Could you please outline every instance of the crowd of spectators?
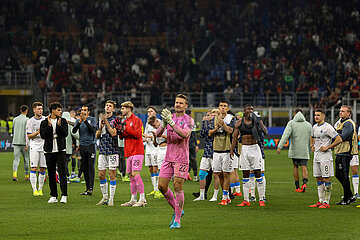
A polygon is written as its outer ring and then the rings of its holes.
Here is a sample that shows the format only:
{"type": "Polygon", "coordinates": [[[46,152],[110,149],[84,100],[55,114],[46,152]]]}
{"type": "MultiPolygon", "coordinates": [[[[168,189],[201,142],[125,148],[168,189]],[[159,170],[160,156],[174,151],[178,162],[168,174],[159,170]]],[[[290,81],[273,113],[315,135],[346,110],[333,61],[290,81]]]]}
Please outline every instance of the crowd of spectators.
{"type": "Polygon", "coordinates": [[[295,93],[300,97],[308,98],[308,92],[315,106],[327,107],[337,103],[341,97],[350,92],[352,97],[359,98],[360,42],[357,35],[360,31],[360,2],[355,0],[341,1],[257,1],[188,1],[132,0],[127,1],[105,0],[50,1],[40,0],[15,0],[1,6],[0,19],[0,67],[5,71],[18,70],[33,73],[41,89],[45,92],[95,92],[126,91],[130,92],[149,91],[151,95],[151,104],[160,105],[159,98],[161,94],[181,91],[202,93],[215,92],[223,92],[226,97],[239,94],[256,96],[256,102],[267,95],[275,97],[280,94],[295,93]],[[201,55],[214,40],[214,44],[205,59],[200,59],[201,55]],[[150,39],[147,44],[140,39],[150,39]]]}

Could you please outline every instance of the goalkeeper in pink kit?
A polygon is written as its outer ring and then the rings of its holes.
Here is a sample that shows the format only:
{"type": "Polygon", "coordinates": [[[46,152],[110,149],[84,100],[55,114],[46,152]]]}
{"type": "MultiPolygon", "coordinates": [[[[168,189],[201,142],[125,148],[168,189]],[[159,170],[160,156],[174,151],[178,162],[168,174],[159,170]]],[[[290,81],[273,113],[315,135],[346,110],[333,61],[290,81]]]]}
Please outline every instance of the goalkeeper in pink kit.
{"type": "Polygon", "coordinates": [[[165,129],[167,130],[167,151],[162,165],[160,170],[159,181],[159,189],[162,193],[169,204],[174,209],[174,213],[170,224],[170,229],[176,229],[181,227],[180,220],[184,213],[183,210],[184,201],[183,184],[185,179],[187,178],[189,165],[189,138],[194,126],[194,121],[189,115],[185,114],[185,110],[188,106],[187,96],[180,94],[176,96],[175,103],[175,114],[171,114],[170,110],[164,109],[161,114],[163,121],[162,126],[157,129],[156,134],[159,138],[162,135],[165,129]],[[174,180],[173,185],[176,197],[175,196],[168,186],[169,182],[174,175],[174,180]]]}

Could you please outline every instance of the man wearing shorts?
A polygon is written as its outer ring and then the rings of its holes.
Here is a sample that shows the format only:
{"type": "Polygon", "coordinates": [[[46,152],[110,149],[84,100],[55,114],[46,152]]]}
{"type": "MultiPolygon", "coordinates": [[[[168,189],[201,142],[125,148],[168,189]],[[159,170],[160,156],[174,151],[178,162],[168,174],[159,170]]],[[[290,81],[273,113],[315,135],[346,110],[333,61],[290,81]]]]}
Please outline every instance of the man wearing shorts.
{"type": "Polygon", "coordinates": [[[183,186],[184,180],[187,178],[189,165],[189,138],[194,125],[194,120],[189,115],[185,114],[185,110],[188,106],[187,96],[180,94],[176,96],[175,103],[175,114],[171,114],[169,110],[165,109],[162,111],[163,125],[157,129],[156,136],[159,137],[167,130],[167,151],[162,165],[160,170],[159,181],[159,189],[163,194],[169,204],[174,210],[173,218],[169,225],[171,229],[176,229],[181,227],[180,220],[183,214],[184,199],[183,186]],[[173,193],[168,186],[170,179],[174,176],[173,184],[176,197],[175,198],[173,193]]]}
{"type": "Polygon", "coordinates": [[[30,181],[33,191],[33,196],[43,196],[42,190],[44,183],[45,179],[46,163],[43,146],[44,146],[44,140],[40,136],[40,123],[46,118],[42,115],[43,111],[43,104],[40,102],[34,102],[33,107],[34,117],[30,118],[27,122],[26,127],[26,131],[30,144],[30,181]],[[36,175],[37,168],[39,168],[38,174],[39,172],[38,178],[36,175]],[[39,185],[37,189],[37,182],[39,182],[39,185]]]}
{"type": "Polygon", "coordinates": [[[262,162],[262,156],[260,148],[258,142],[260,141],[261,125],[257,118],[253,112],[253,106],[248,104],[244,108],[244,117],[236,122],[235,127],[230,154],[231,158],[235,157],[234,156],[234,151],[235,147],[238,143],[238,136],[240,133],[242,144],[241,154],[240,156],[239,169],[243,171],[243,187],[244,201],[236,206],[250,206],[249,197],[250,182],[249,181],[250,170],[253,170],[255,175],[258,190],[259,198],[259,206],[263,207],[265,204],[263,200],[264,197],[263,180],[261,176],[262,162]]]}
{"type": "Polygon", "coordinates": [[[126,170],[130,177],[131,200],[121,205],[122,206],[142,207],[146,205],[146,202],[144,190],[144,184],[140,174],[142,168],[144,157],[144,149],[142,139],[142,122],[133,112],[134,106],[132,102],[126,101],[121,104],[121,110],[122,114],[125,119],[122,131],[118,132],[120,138],[124,138],[124,153],[127,160],[127,166],[126,170]],[[137,201],[137,190],[140,196],[138,203],[137,201]]]}
{"type": "Polygon", "coordinates": [[[313,170],[313,174],[317,181],[318,189],[318,194],[319,198],[318,202],[309,207],[326,208],[330,208],[330,198],[332,190],[332,184],[330,179],[333,175],[334,177],[333,158],[331,148],[324,152],[320,151],[320,147],[326,147],[330,145],[333,139],[340,138],[339,134],[335,130],[331,125],[324,121],[325,117],[324,111],[320,109],[315,109],[315,122],[318,123],[314,125],[311,136],[310,143],[311,148],[314,153],[313,170]]]}
{"type": "Polygon", "coordinates": [[[296,109],[295,111],[293,120],[289,121],[280,140],[277,150],[277,153],[280,154],[281,150],[289,138],[290,142],[290,145],[288,153],[288,157],[292,159],[293,163],[293,171],[295,183],[295,191],[301,193],[305,192],[307,186],[308,178],[307,163],[310,158],[309,147],[310,143],[310,139],[312,128],[311,123],[307,122],[303,114],[301,109],[296,109]],[[303,183],[300,189],[299,180],[299,166],[301,166],[302,171],[303,183]]]}
{"type": "Polygon", "coordinates": [[[96,132],[96,139],[100,139],[99,149],[98,166],[100,182],[100,187],[103,197],[96,205],[103,205],[114,206],[114,198],[116,187],[116,169],[118,165],[119,158],[118,151],[117,132],[115,128],[115,121],[116,117],[113,115],[116,105],[115,101],[109,100],[105,103],[105,114],[100,113],[99,118],[98,130],[96,132]],[[106,176],[106,169],[108,169],[110,180],[110,198],[108,192],[108,186],[106,176]]]}
{"type": "MultiPolygon", "coordinates": [[[[156,133],[154,136],[154,145],[156,145],[157,153],[155,154],[156,158],[155,160],[158,167],[161,167],[165,157],[167,149],[167,132],[166,129],[160,137],[156,137],[156,133]]],[[[156,116],[153,116],[149,117],[148,122],[155,130],[155,131],[162,125],[162,121],[156,118],[156,116]]],[[[155,198],[160,198],[164,197],[160,191],[158,189],[158,180],[157,182],[156,188],[157,192],[155,194],[155,198]]]]}
{"type": "Polygon", "coordinates": [[[147,111],[148,116],[148,120],[145,126],[145,130],[143,136],[144,141],[146,145],[145,146],[145,166],[149,167],[150,174],[151,176],[151,180],[153,187],[153,191],[147,194],[149,196],[154,196],[158,191],[158,178],[159,174],[158,170],[158,166],[156,162],[157,147],[155,146],[154,145],[154,135],[156,131],[149,123],[149,118],[153,116],[157,117],[156,116],[156,108],[152,106],[148,106],[147,111]]]}
{"type": "Polygon", "coordinates": [[[233,159],[230,158],[231,140],[231,136],[236,119],[233,115],[227,113],[229,109],[229,104],[225,101],[220,101],[218,110],[219,108],[220,115],[217,117],[215,119],[214,129],[209,130],[209,136],[212,136],[214,138],[213,147],[214,152],[213,155],[213,166],[212,166],[215,179],[218,178],[223,191],[223,196],[220,205],[228,205],[231,201],[229,196],[230,180],[230,175],[234,170],[233,166],[234,164],[233,159]]]}
{"type": "MultiPolygon", "coordinates": [[[[206,199],[207,191],[206,187],[207,177],[209,173],[212,169],[213,155],[213,137],[209,136],[210,124],[214,129],[214,118],[220,115],[219,109],[213,109],[212,111],[208,111],[206,115],[202,120],[202,127],[200,131],[200,137],[205,138],[204,153],[200,163],[200,170],[199,174],[200,184],[200,190],[199,197],[198,197],[192,201],[200,201],[206,199]]],[[[217,199],[219,188],[219,180],[217,177],[214,184],[214,192],[213,197],[208,201],[217,201],[217,199]]]]}

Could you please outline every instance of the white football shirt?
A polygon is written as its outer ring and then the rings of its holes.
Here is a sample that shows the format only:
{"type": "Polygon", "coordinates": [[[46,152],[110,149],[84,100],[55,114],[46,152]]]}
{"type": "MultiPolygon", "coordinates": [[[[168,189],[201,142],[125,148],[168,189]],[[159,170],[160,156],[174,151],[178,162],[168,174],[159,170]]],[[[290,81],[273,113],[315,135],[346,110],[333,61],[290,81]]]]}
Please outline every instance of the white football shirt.
{"type": "MultiPolygon", "coordinates": [[[[28,134],[32,134],[36,132],[40,129],[40,126],[41,122],[46,118],[43,116],[42,115],[40,119],[36,119],[35,117],[30,118],[27,122],[26,127],[26,133],[28,134]]],[[[35,138],[31,139],[30,140],[30,151],[44,151],[43,147],[44,145],[44,139],[41,138],[39,133],[35,138]]]]}
{"type": "Polygon", "coordinates": [[[333,159],[332,157],[332,153],[331,149],[330,149],[325,152],[320,151],[320,147],[325,147],[331,145],[332,141],[338,134],[332,126],[326,122],[320,125],[316,124],[313,127],[311,136],[315,139],[314,144],[315,149],[314,154],[314,160],[315,162],[328,161],[333,159]]]}

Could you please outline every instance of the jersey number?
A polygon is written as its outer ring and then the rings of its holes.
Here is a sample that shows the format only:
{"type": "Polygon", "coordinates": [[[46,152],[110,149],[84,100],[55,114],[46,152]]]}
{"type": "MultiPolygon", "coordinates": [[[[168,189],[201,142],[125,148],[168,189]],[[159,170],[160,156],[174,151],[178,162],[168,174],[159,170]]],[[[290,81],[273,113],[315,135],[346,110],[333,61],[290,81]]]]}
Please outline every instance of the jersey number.
{"type": "Polygon", "coordinates": [[[186,168],[186,165],[185,164],[181,164],[179,170],[181,172],[185,172],[186,168]]]}
{"type": "Polygon", "coordinates": [[[116,156],[110,156],[110,161],[112,164],[116,163],[116,156]]]}

